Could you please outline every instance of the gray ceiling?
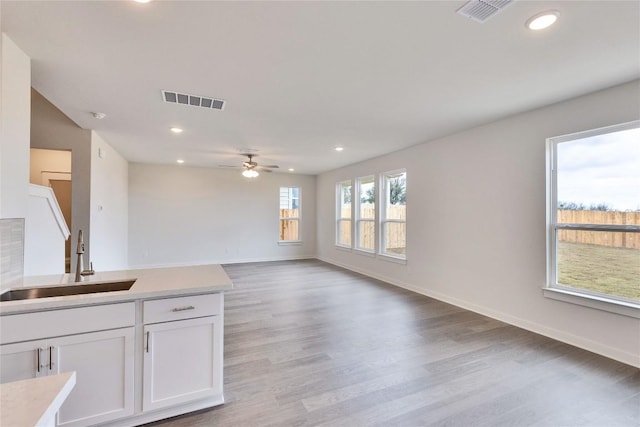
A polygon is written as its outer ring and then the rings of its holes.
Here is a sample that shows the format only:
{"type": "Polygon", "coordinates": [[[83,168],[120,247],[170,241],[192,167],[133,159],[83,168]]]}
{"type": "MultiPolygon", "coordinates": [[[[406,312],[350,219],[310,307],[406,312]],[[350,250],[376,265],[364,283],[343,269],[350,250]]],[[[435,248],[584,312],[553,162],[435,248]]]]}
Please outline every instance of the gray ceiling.
{"type": "Polygon", "coordinates": [[[189,165],[212,167],[242,162],[238,151],[257,150],[259,163],[276,163],[300,173],[315,174],[423,142],[520,112],[631,80],[640,78],[640,1],[525,1],[518,0],[482,25],[454,13],[465,1],[385,2],[260,2],[153,1],[143,5],[132,1],[70,2],[1,1],[2,30],[32,58],[32,85],[82,128],[95,129],[130,162],[173,163],[180,157],[189,165]],[[161,89],[226,99],[225,109],[220,111],[163,103],[161,89]],[[557,25],[535,33],[523,27],[529,17],[548,8],[561,11],[557,25]],[[92,110],[108,114],[102,121],[91,117],[92,110]],[[185,129],[179,136],[168,131],[174,125],[185,129]],[[346,147],[340,154],[333,150],[337,145],[346,147]]]}

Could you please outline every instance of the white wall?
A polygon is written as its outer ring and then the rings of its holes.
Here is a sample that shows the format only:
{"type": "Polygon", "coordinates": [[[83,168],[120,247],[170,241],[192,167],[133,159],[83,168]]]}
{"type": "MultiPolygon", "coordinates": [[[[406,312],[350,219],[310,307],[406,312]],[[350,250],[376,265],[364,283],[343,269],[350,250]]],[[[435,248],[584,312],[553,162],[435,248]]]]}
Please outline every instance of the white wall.
{"type": "Polygon", "coordinates": [[[322,259],[417,291],[640,367],[640,320],[545,298],[542,293],[545,280],[546,195],[545,190],[545,138],[639,119],[640,114],[640,80],[526,113],[318,176],[318,255],[322,259]],[[398,168],[407,168],[407,217],[408,224],[407,265],[396,264],[338,249],[334,246],[335,226],[335,185],[337,181],[398,168]]]}
{"type": "MultiPolygon", "coordinates": [[[[26,218],[28,204],[30,119],[30,101],[31,69],[30,58],[15,45],[5,34],[1,34],[0,41],[0,144],[0,218],[26,218]]],[[[4,280],[0,280],[0,290],[10,287],[16,282],[16,278],[24,273],[24,263],[22,253],[15,253],[24,247],[24,240],[22,235],[22,242],[4,242],[0,247],[3,268],[7,266],[13,270],[2,274],[4,280]]],[[[9,233],[14,239],[16,234],[9,233]]]]}
{"type": "Polygon", "coordinates": [[[0,218],[22,218],[26,217],[29,177],[30,112],[31,69],[30,58],[16,46],[10,38],[2,33],[1,42],[1,66],[0,137],[0,218]]]}
{"type": "Polygon", "coordinates": [[[315,256],[316,193],[316,178],[312,176],[276,173],[270,174],[262,173],[255,181],[242,177],[239,170],[228,170],[197,168],[182,166],[162,166],[131,163],[129,167],[129,262],[131,267],[220,263],[301,258],[315,256]],[[302,188],[302,246],[279,246],[279,186],[297,186],[302,188]]]}
{"type": "MultiPolygon", "coordinates": [[[[91,137],[91,189],[90,216],[91,232],[90,255],[95,269],[100,271],[124,269],[128,268],[128,162],[116,151],[96,132],[92,130],[91,137]]],[[[89,268],[87,263],[84,268],[89,268]]]]}

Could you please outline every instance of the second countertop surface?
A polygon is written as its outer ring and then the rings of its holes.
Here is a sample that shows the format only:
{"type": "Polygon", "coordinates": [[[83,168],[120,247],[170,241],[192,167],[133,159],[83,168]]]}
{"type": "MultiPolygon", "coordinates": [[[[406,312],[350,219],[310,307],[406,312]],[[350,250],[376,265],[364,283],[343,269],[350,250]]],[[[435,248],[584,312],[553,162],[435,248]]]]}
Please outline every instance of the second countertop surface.
{"type": "Polygon", "coordinates": [[[0,414],[0,425],[8,427],[15,426],[25,427],[55,424],[55,415],[66,398],[76,384],[76,372],[67,372],[61,374],[7,383],[0,385],[0,399],[2,410],[0,414]]]}

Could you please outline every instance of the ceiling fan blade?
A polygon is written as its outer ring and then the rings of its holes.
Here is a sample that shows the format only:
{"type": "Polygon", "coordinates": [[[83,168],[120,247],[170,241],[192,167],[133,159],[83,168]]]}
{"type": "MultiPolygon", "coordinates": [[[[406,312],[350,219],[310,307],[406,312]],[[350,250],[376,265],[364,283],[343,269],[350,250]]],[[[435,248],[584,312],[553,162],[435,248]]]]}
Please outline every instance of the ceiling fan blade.
{"type": "Polygon", "coordinates": [[[274,169],[277,168],[279,168],[279,166],[277,165],[263,165],[262,167],[274,169]]]}
{"type": "Polygon", "coordinates": [[[273,170],[263,167],[259,167],[258,170],[260,170],[262,172],[271,173],[272,171],[273,170]]]}
{"type": "Polygon", "coordinates": [[[218,165],[218,167],[225,168],[239,168],[243,166],[231,165],[218,165]]]}

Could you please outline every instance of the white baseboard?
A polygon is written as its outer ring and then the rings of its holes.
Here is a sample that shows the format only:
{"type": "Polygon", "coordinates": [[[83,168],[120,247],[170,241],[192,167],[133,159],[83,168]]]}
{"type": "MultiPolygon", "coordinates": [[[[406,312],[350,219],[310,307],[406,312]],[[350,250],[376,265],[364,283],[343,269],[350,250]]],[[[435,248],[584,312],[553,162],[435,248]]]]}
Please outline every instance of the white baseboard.
{"type": "Polygon", "coordinates": [[[244,259],[235,259],[222,262],[220,264],[236,264],[243,263],[264,262],[287,261],[294,260],[317,259],[316,255],[297,255],[299,256],[277,257],[262,258],[244,259]]]}
{"type": "Polygon", "coordinates": [[[497,311],[475,304],[471,302],[421,288],[391,278],[365,271],[329,258],[316,257],[320,260],[364,275],[450,304],[472,311],[503,322],[565,343],[615,360],[632,366],[640,368],[640,355],[628,352],[591,340],[534,322],[505,313],[497,311]]]}
{"type": "Polygon", "coordinates": [[[132,427],[177,416],[183,415],[192,412],[205,409],[224,404],[224,397],[220,395],[214,397],[167,408],[145,413],[140,413],[111,422],[104,424],[104,426],[115,427],[132,427]]]}
{"type": "Polygon", "coordinates": [[[215,259],[204,261],[187,262],[177,263],[162,263],[152,264],[130,265],[127,269],[131,270],[146,269],[172,267],[177,267],[194,266],[212,264],[236,264],[243,263],[268,262],[298,260],[309,259],[317,259],[316,255],[297,255],[295,256],[288,256],[248,258],[219,259],[215,259]]]}

